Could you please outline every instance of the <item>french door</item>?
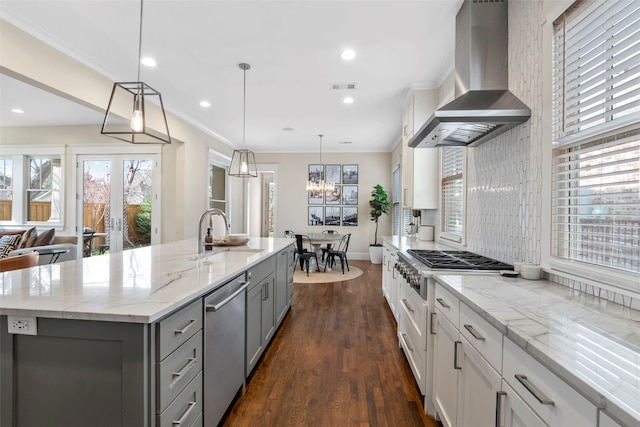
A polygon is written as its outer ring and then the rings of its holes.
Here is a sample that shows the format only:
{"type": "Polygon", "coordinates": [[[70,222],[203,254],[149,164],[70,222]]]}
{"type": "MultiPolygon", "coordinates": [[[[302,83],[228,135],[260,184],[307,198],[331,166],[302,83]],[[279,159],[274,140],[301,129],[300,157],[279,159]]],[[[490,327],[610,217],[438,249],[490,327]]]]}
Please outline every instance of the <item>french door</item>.
{"type": "Polygon", "coordinates": [[[159,225],[159,159],[159,154],[109,154],[105,155],[79,155],[77,159],[78,195],[78,216],[82,229],[84,256],[117,252],[128,249],[146,246],[160,242],[159,225]]]}

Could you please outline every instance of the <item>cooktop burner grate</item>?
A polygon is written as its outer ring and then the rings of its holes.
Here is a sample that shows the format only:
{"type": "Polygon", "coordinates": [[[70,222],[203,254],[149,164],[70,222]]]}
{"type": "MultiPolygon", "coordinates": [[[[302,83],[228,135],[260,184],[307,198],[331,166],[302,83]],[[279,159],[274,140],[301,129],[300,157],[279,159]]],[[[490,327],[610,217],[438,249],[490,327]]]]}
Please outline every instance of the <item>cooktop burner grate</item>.
{"type": "Polygon", "coordinates": [[[454,251],[424,250],[411,249],[406,252],[430,268],[435,269],[472,270],[484,270],[488,271],[505,270],[513,270],[513,266],[494,259],[466,251],[454,251]]]}

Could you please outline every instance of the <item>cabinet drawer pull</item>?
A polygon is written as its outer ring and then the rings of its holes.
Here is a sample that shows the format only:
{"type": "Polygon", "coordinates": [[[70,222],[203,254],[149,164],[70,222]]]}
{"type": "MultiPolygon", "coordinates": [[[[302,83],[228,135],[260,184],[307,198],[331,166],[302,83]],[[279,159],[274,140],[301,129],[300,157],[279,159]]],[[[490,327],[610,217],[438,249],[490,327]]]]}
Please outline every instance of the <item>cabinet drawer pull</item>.
{"type": "Polygon", "coordinates": [[[192,326],[199,321],[197,319],[193,319],[183,328],[178,330],[174,330],[174,334],[183,334],[192,326]]]}
{"type": "Polygon", "coordinates": [[[410,306],[408,303],[408,300],[405,298],[403,298],[402,301],[405,306],[409,312],[413,314],[414,312],[414,311],[410,306]]]}
{"type": "Polygon", "coordinates": [[[196,402],[188,402],[188,407],[181,417],[177,420],[172,421],[172,425],[181,425],[185,422],[188,417],[190,413],[196,405],[196,402]]]}
{"type": "Polygon", "coordinates": [[[409,351],[413,353],[413,349],[409,344],[407,340],[407,336],[406,334],[402,334],[402,336],[407,347],[409,351]]]}
{"type": "Polygon", "coordinates": [[[187,364],[178,372],[173,372],[173,377],[180,377],[190,370],[196,364],[196,360],[197,358],[193,357],[195,358],[189,358],[187,364]]]}
{"type": "Polygon", "coordinates": [[[477,340],[484,341],[485,339],[484,337],[477,332],[473,326],[469,324],[465,324],[464,326],[467,331],[477,340]]]}
{"type": "Polygon", "coordinates": [[[526,375],[519,374],[515,374],[515,377],[541,404],[554,406],[555,405],[554,401],[553,401],[548,398],[534,385],[529,381],[526,375]]]}
{"type": "Polygon", "coordinates": [[[495,427],[503,427],[502,416],[502,402],[503,398],[508,394],[504,391],[498,391],[496,394],[496,408],[495,427]]]}
{"type": "Polygon", "coordinates": [[[450,307],[450,305],[445,302],[442,298],[437,298],[436,301],[443,307],[449,309],[450,307]]]}
{"type": "Polygon", "coordinates": [[[460,370],[462,369],[461,366],[458,365],[458,354],[459,352],[457,347],[463,343],[460,341],[455,341],[454,344],[454,369],[460,370]]]}
{"type": "Polygon", "coordinates": [[[431,313],[430,314],[430,323],[431,321],[430,328],[430,332],[432,335],[436,335],[435,326],[435,319],[436,313],[435,311],[431,313]]]}

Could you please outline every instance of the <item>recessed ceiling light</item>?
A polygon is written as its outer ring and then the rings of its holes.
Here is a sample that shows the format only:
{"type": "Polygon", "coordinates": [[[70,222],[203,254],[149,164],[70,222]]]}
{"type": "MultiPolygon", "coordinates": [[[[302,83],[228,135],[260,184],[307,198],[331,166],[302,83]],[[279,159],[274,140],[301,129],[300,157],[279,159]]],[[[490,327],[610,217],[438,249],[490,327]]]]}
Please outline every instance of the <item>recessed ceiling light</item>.
{"type": "Polygon", "coordinates": [[[144,65],[148,67],[155,67],[157,64],[155,60],[153,58],[149,57],[145,57],[141,59],[141,63],[144,65]]]}
{"type": "Polygon", "coordinates": [[[345,50],[341,52],[340,57],[344,60],[349,60],[354,59],[356,55],[354,50],[350,49],[345,49],[345,50]]]}
{"type": "Polygon", "coordinates": [[[202,107],[203,107],[207,108],[211,106],[210,102],[205,100],[204,100],[202,101],[201,101],[199,105],[202,107]]]}
{"type": "Polygon", "coordinates": [[[350,104],[354,102],[354,99],[351,97],[346,97],[343,99],[343,103],[348,104],[350,104]]]}
{"type": "Polygon", "coordinates": [[[294,131],[294,128],[290,127],[285,127],[281,130],[288,132],[294,131]]]}
{"type": "Polygon", "coordinates": [[[13,108],[11,111],[18,114],[24,114],[24,110],[17,108],[13,108]]]}

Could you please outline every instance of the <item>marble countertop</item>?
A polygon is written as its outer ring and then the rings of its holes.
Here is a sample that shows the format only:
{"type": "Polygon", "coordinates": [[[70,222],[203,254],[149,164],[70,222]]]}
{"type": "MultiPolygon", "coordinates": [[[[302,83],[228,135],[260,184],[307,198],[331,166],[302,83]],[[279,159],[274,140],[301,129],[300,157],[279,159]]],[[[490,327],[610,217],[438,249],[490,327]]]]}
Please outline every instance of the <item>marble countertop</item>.
{"type": "Polygon", "coordinates": [[[424,241],[420,240],[416,237],[396,236],[382,236],[383,243],[387,243],[394,247],[398,250],[402,251],[410,249],[438,250],[441,249],[451,249],[453,248],[442,244],[438,242],[430,241],[424,241]]]}
{"type": "Polygon", "coordinates": [[[459,297],[466,304],[527,352],[599,407],[628,426],[640,426],[640,312],[545,280],[532,281],[519,278],[508,278],[496,275],[436,275],[436,280],[459,297]]]}
{"type": "Polygon", "coordinates": [[[151,323],[193,300],[210,292],[268,256],[292,244],[290,239],[252,237],[246,245],[231,247],[217,247],[196,258],[196,239],[191,239],[49,265],[44,265],[32,268],[0,273],[0,315],[30,316],[69,319],[146,323],[151,323]]]}

